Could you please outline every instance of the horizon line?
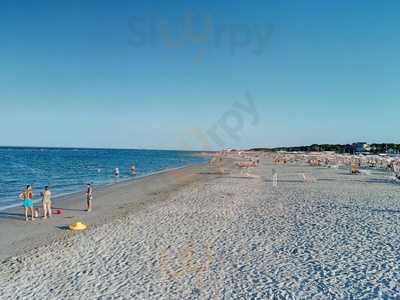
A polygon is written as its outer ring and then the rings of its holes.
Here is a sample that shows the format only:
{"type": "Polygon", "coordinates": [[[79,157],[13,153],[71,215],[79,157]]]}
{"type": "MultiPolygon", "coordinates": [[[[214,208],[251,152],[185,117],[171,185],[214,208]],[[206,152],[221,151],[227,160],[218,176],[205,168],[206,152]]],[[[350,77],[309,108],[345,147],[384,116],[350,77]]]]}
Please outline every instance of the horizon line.
{"type": "Polygon", "coordinates": [[[146,148],[128,148],[108,147],[110,148],[104,147],[88,147],[82,146],[84,147],[78,146],[79,147],[69,146],[26,146],[18,145],[20,146],[4,145],[0,145],[0,149],[10,148],[13,149],[23,148],[40,149],[65,149],[72,150],[76,149],[83,150],[133,150],[144,151],[142,150],[149,151],[171,151],[192,152],[218,152],[215,150],[204,150],[172,149],[168,149],[146,148]]]}

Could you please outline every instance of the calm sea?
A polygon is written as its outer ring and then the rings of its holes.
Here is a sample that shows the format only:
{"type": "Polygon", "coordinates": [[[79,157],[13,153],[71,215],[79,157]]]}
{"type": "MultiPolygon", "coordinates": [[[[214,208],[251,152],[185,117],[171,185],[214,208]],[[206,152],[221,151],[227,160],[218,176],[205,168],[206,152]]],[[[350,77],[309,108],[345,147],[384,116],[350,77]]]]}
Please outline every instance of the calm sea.
{"type": "Polygon", "coordinates": [[[17,197],[26,184],[31,184],[36,195],[35,199],[39,201],[39,193],[45,185],[49,185],[54,195],[59,196],[83,190],[86,183],[91,182],[96,186],[110,184],[116,181],[114,174],[115,167],[120,169],[120,175],[118,182],[134,178],[130,170],[132,165],[136,166],[137,173],[136,177],[141,177],[165,170],[208,161],[207,158],[200,156],[193,152],[154,150],[127,150],[105,149],[76,149],[54,148],[28,148],[0,147],[0,209],[21,205],[21,201],[17,197]]]}

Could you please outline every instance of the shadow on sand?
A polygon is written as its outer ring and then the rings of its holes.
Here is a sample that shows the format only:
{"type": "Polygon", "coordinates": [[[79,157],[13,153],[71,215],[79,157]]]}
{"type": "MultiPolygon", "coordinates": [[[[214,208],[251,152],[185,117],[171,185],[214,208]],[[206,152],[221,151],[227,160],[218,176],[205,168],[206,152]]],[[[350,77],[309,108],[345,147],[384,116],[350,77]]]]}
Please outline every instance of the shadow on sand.
{"type": "Polygon", "coordinates": [[[83,212],[87,210],[85,209],[74,209],[70,208],[56,207],[52,207],[52,210],[56,210],[59,209],[63,211],[74,211],[83,212]]]}
{"type": "Polygon", "coordinates": [[[368,183],[384,184],[395,185],[399,185],[399,182],[394,181],[396,180],[389,179],[385,178],[387,179],[370,178],[370,179],[363,177],[364,178],[358,177],[359,178],[355,178],[347,181],[353,182],[368,183]]]}
{"type": "Polygon", "coordinates": [[[25,214],[21,213],[14,213],[4,212],[0,212],[0,219],[10,219],[21,220],[25,220],[25,214]]]}
{"type": "Polygon", "coordinates": [[[255,179],[259,179],[258,177],[254,177],[238,176],[228,176],[224,178],[242,179],[248,179],[246,180],[255,179]]]}
{"type": "MultiPolygon", "coordinates": [[[[277,182],[280,183],[304,183],[304,180],[281,180],[279,178],[277,182]]],[[[266,182],[273,182],[273,180],[268,179],[266,180],[264,181],[266,182]]]]}
{"type": "Polygon", "coordinates": [[[201,172],[198,174],[203,175],[224,175],[228,173],[213,172],[201,172]]]}
{"type": "Polygon", "coordinates": [[[61,226],[56,226],[57,229],[66,231],[69,230],[70,230],[68,226],[69,225],[59,225],[61,226]]]}

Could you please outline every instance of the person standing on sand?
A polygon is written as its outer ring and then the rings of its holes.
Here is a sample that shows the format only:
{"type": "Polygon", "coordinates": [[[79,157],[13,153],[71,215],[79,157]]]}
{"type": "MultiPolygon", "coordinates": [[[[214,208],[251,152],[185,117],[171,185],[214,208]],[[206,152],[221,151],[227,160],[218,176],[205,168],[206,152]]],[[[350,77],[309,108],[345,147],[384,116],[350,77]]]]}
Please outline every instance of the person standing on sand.
{"type": "Polygon", "coordinates": [[[46,217],[51,217],[51,192],[48,186],[45,186],[44,189],[45,190],[41,193],[42,197],[43,213],[43,218],[46,219],[48,218],[46,217]]]}
{"type": "Polygon", "coordinates": [[[30,185],[27,185],[25,189],[19,196],[20,199],[23,200],[23,206],[25,210],[25,221],[28,221],[28,211],[30,208],[31,214],[31,219],[32,221],[35,220],[33,204],[32,197],[33,199],[33,194],[32,189],[30,185]]]}
{"type": "Polygon", "coordinates": [[[88,182],[86,189],[86,196],[87,206],[87,210],[89,213],[92,209],[92,205],[93,193],[92,185],[89,183],[88,182]]]}

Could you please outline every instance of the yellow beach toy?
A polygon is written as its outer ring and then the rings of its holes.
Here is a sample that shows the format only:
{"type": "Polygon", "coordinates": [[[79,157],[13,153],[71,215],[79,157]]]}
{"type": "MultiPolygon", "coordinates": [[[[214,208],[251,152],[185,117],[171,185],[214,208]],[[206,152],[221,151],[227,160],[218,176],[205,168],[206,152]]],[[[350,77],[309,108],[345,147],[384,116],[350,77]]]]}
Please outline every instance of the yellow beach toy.
{"type": "Polygon", "coordinates": [[[80,222],[75,222],[77,223],[74,223],[70,225],[69,224],[69,229],[75,231],[85,230],[87,227],[86,225],[80,222]]]}

